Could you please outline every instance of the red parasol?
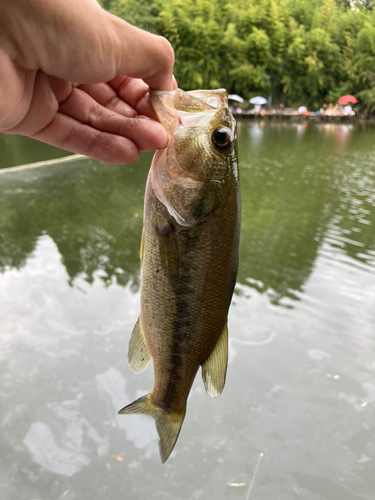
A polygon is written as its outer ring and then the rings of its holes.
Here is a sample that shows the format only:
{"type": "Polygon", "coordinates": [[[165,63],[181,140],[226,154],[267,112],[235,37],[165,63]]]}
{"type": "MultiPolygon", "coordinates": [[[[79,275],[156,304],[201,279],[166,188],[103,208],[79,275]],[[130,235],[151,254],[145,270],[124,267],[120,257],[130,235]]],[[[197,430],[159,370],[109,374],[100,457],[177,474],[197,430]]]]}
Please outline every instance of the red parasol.
{"type": "Polygon", "coordinates": [[[350,95],[346,95],[344,96],[343,96],[338,99],[338,103],[342,105],[346,105],[349,103],[354,103],[354,104],[358,102],[358,101],[354,96],[350,95]]]}

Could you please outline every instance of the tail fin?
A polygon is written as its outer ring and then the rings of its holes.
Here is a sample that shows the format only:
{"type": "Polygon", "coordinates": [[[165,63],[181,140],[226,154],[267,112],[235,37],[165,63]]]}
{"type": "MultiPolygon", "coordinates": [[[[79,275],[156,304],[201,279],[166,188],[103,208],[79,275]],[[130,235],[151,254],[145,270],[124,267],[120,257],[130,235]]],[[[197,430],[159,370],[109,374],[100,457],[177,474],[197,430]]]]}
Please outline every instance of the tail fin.
{"type": "Polygon", "coordinates": [[[142,397],[125,407],[118,412],[120,414],[146,414],[152,416],[155,420],[159,438],[159,450],[162,463],[165,463],[172,451],[178,438],[185,416],[185,410],[181,413],[170,413],[151,402],[150,394],[147,395],[142,397]]]}

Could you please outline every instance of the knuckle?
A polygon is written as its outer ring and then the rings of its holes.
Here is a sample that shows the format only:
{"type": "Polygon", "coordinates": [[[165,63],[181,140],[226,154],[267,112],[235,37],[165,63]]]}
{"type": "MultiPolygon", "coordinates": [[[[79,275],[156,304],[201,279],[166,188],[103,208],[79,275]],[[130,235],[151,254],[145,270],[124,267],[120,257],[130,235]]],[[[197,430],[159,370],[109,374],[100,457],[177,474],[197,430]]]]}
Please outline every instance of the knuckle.
{"type": "Polygon", "coordinates": [[[97,146],[101,138],[101,133],[98,131],[94,131],[87,145],[87,153],[85,153],[89,156],[94,156],[97,148],[97,146]]]}
{"type": "Polygon", "coordinates": [[[99,107],[94,107],[90,109],[89,109],[87,113],[87,117],[86,118],[85,123],[91,125],[95,127],[100,121],[100,119],[102,115],[102,113],[99,107]]]}

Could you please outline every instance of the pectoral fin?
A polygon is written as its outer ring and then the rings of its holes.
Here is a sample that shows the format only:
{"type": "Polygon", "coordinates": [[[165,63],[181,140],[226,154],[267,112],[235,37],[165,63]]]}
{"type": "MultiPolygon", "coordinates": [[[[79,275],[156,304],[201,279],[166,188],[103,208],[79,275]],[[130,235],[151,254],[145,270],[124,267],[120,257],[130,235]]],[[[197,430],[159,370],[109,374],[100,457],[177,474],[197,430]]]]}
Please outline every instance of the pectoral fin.
{"type": "Polygon", "coordinates": [[[224,387],[228,360],[228,334],[227,325],[226,323],[213,350],[210,355],[202,365],[202,376],[207,394],[211,397],[216,397],[220,395],[224,387]]]}
{"type": "Polygon", "coordinates": [[[146,345],[140,317],[139,318],[133,330],[129,345],[128,354],[128,362],[130,366],[135,373],[140,373],[146,368],[150,361],[151,357],[149,353],[146,345]]]}

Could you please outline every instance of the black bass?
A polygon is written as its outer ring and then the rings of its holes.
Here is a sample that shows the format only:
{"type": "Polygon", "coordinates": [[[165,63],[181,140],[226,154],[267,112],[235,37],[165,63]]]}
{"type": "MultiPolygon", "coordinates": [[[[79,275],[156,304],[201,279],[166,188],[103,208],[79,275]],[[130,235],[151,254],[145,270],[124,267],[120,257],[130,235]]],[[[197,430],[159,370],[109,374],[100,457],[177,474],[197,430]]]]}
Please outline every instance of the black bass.
{"type": "Polygon", "coordinates": [[[225,382],[228,354],[227,316],[237,276],[240,227],[240,199],[238,169],[236,150],[236,123],[228,108],[226,90],[184,92],[179,89],[173,92],[151,91],[151,100],[160,121],[168,131],[169,141],[167,148],[156,152],[148,177],[145,196],[143,232],[141,248],[141,314],[134,328],[129,346],[128,358],[131,368],[138,373],[144,370],[152,358],[154,366],[154,385],[150,393],[120,410],[121,414],[148,414],[154,418],[160,439],[159,446],[162,462],[166,461],[175,446],[185,415],[187,398],[198,369],[202,366],[202,376],[207,394],[214,398],[222,392],[225,382]]]}

